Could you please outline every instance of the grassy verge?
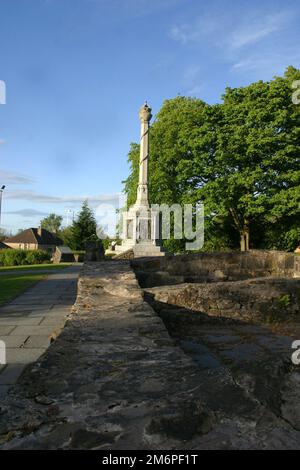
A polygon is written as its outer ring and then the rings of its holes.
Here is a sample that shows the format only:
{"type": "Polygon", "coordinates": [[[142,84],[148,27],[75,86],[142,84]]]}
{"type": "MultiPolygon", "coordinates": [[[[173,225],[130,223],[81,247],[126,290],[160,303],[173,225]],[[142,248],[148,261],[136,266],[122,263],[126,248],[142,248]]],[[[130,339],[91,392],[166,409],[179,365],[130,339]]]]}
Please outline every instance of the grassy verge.
{"type": "Polygon", "coordinates": [[[0,272],[11,272],[16,271],[37,270],[45,270],[58,269],[62,269],[67,267],[73,264],[74,263],[61,263],[59,264],[40,264],[30,265],[10,266],[0,266],[0,272]]]}
{"type": "Polygon", "coordinates": [[[0,277],[0,305],[7,302],[11,300],[20,294],[39,281],[46,276],[42,274],[35,274],[27,275],[21,274],[23,275],[9,275],[0,277]]]}

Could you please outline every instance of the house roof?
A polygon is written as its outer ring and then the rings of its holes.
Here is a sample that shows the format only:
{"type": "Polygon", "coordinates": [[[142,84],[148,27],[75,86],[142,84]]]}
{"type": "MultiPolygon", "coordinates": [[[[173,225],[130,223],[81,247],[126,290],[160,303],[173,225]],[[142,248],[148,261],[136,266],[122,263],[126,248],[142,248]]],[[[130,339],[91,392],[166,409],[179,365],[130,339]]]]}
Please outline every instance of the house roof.
{"type": "Polygon", "coordinates": [[[0,249],[7,249],[11,247],[8,246],[4,243],[0,241],[0,249]]]}
{"type": "Polygon", "coordinates": [[[39,228],[30,228],[25,230],[14,236],[4,240],[5,243],[28,243],[46,245],[62,245],[62,240],[54,234],[43,228],[39,236],[39,228]]]}

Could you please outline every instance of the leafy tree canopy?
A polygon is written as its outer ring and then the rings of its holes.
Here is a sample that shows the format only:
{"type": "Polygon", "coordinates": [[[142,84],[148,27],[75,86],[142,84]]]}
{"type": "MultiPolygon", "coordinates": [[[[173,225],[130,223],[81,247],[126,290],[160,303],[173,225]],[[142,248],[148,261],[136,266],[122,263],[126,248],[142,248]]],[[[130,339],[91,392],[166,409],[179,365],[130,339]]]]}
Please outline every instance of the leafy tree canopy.
{"type": "MultiPolygon", "coordinates": [[[[201,201],[205,203],[206,249],[219,249],[234,248],[239,245],[242,250],[255,247],[293,250],[300,242],[300,106],[292,103],[293,81],[300,79],[300,71],[290,66],[283,77],[276,77],[268,82],[260,81],[245,87],[226,89],[221,104],[209,105],[195,98],[178,97],[165,101],[151,128],[149,173],[150,177],[149,191],[151,203],[195,203],[201,201]]],[[[135,202],[138,174],[139,144],[132,144],[129,152],[130,174],[123,185],[130,206],[135,202]]]]}
{"type": "Polygon", "coordinates": [[[51,214],[43,219],[42,219],[40,223],[42,228],[43,228],[53,233],[57,234],[59,231],[61,227],[63,217],[55,214],[56,213],[51,213],[51,214]]]}

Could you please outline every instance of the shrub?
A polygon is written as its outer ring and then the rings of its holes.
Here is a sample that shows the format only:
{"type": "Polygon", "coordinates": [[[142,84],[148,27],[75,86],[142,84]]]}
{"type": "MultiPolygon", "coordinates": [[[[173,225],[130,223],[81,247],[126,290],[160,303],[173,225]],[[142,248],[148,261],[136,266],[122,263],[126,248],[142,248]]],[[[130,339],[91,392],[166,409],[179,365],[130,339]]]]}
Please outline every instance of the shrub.
{"type": "Polygon", "coordinates": [[[51,257],[50,253],[42,250],[32,250],[28,251],[24,250],[6,249],[2,249],[4,250],[0,250],[0,265],[5,266],[16,266],[32,264],[41,264],[45,262],[49,262],[51,257]]]}
{"type": "Polygon", "coordinates": [[[51,256],[52,255],[48,252],[43,250],[33,250],[31,251],[27,251],[27,254],[26,259],[27,263],[25,264],[41,264],[46,262],[50,262],[51,256]]]}
{"type": "Polygon", "coordinates": [[[1,250],[0,257],[0,261],[3,266],[14,266],[23,265],[27,264],[26,259],[26,251],[22,250],[18,250],[9,249],[5,250],[1,250]]]}

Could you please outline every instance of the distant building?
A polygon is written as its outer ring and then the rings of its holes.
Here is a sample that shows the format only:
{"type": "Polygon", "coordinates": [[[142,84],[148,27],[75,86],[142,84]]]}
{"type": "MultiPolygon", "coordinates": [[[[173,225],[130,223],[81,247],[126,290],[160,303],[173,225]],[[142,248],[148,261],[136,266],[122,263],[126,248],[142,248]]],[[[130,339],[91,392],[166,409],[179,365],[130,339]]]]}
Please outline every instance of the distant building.
{"type": "Polygon", "coordinates": [[[4,243],[0,241],[0,249],[6,249],[11,248],[9,246],[4,243]]]}
{"type": "Polygon", "coordinates": [[[75,262],[75,257],[72,251],[69,247],[65,246],[57,246],[55,252],[53,256],[53,261],[54,263],[69,262],[75,262]]]}
{"type": "Polygon", "coordinates": [[[30,228],[23,231],[16,235],[11,237],[4,240],[4,243],[9,247],[14,249],[33,250],[41,249],[53,252],[57,248],[55,247],[63,244],[62,240],[54,234],[45,229],[40,227],[38,228],[30,228]]]}

